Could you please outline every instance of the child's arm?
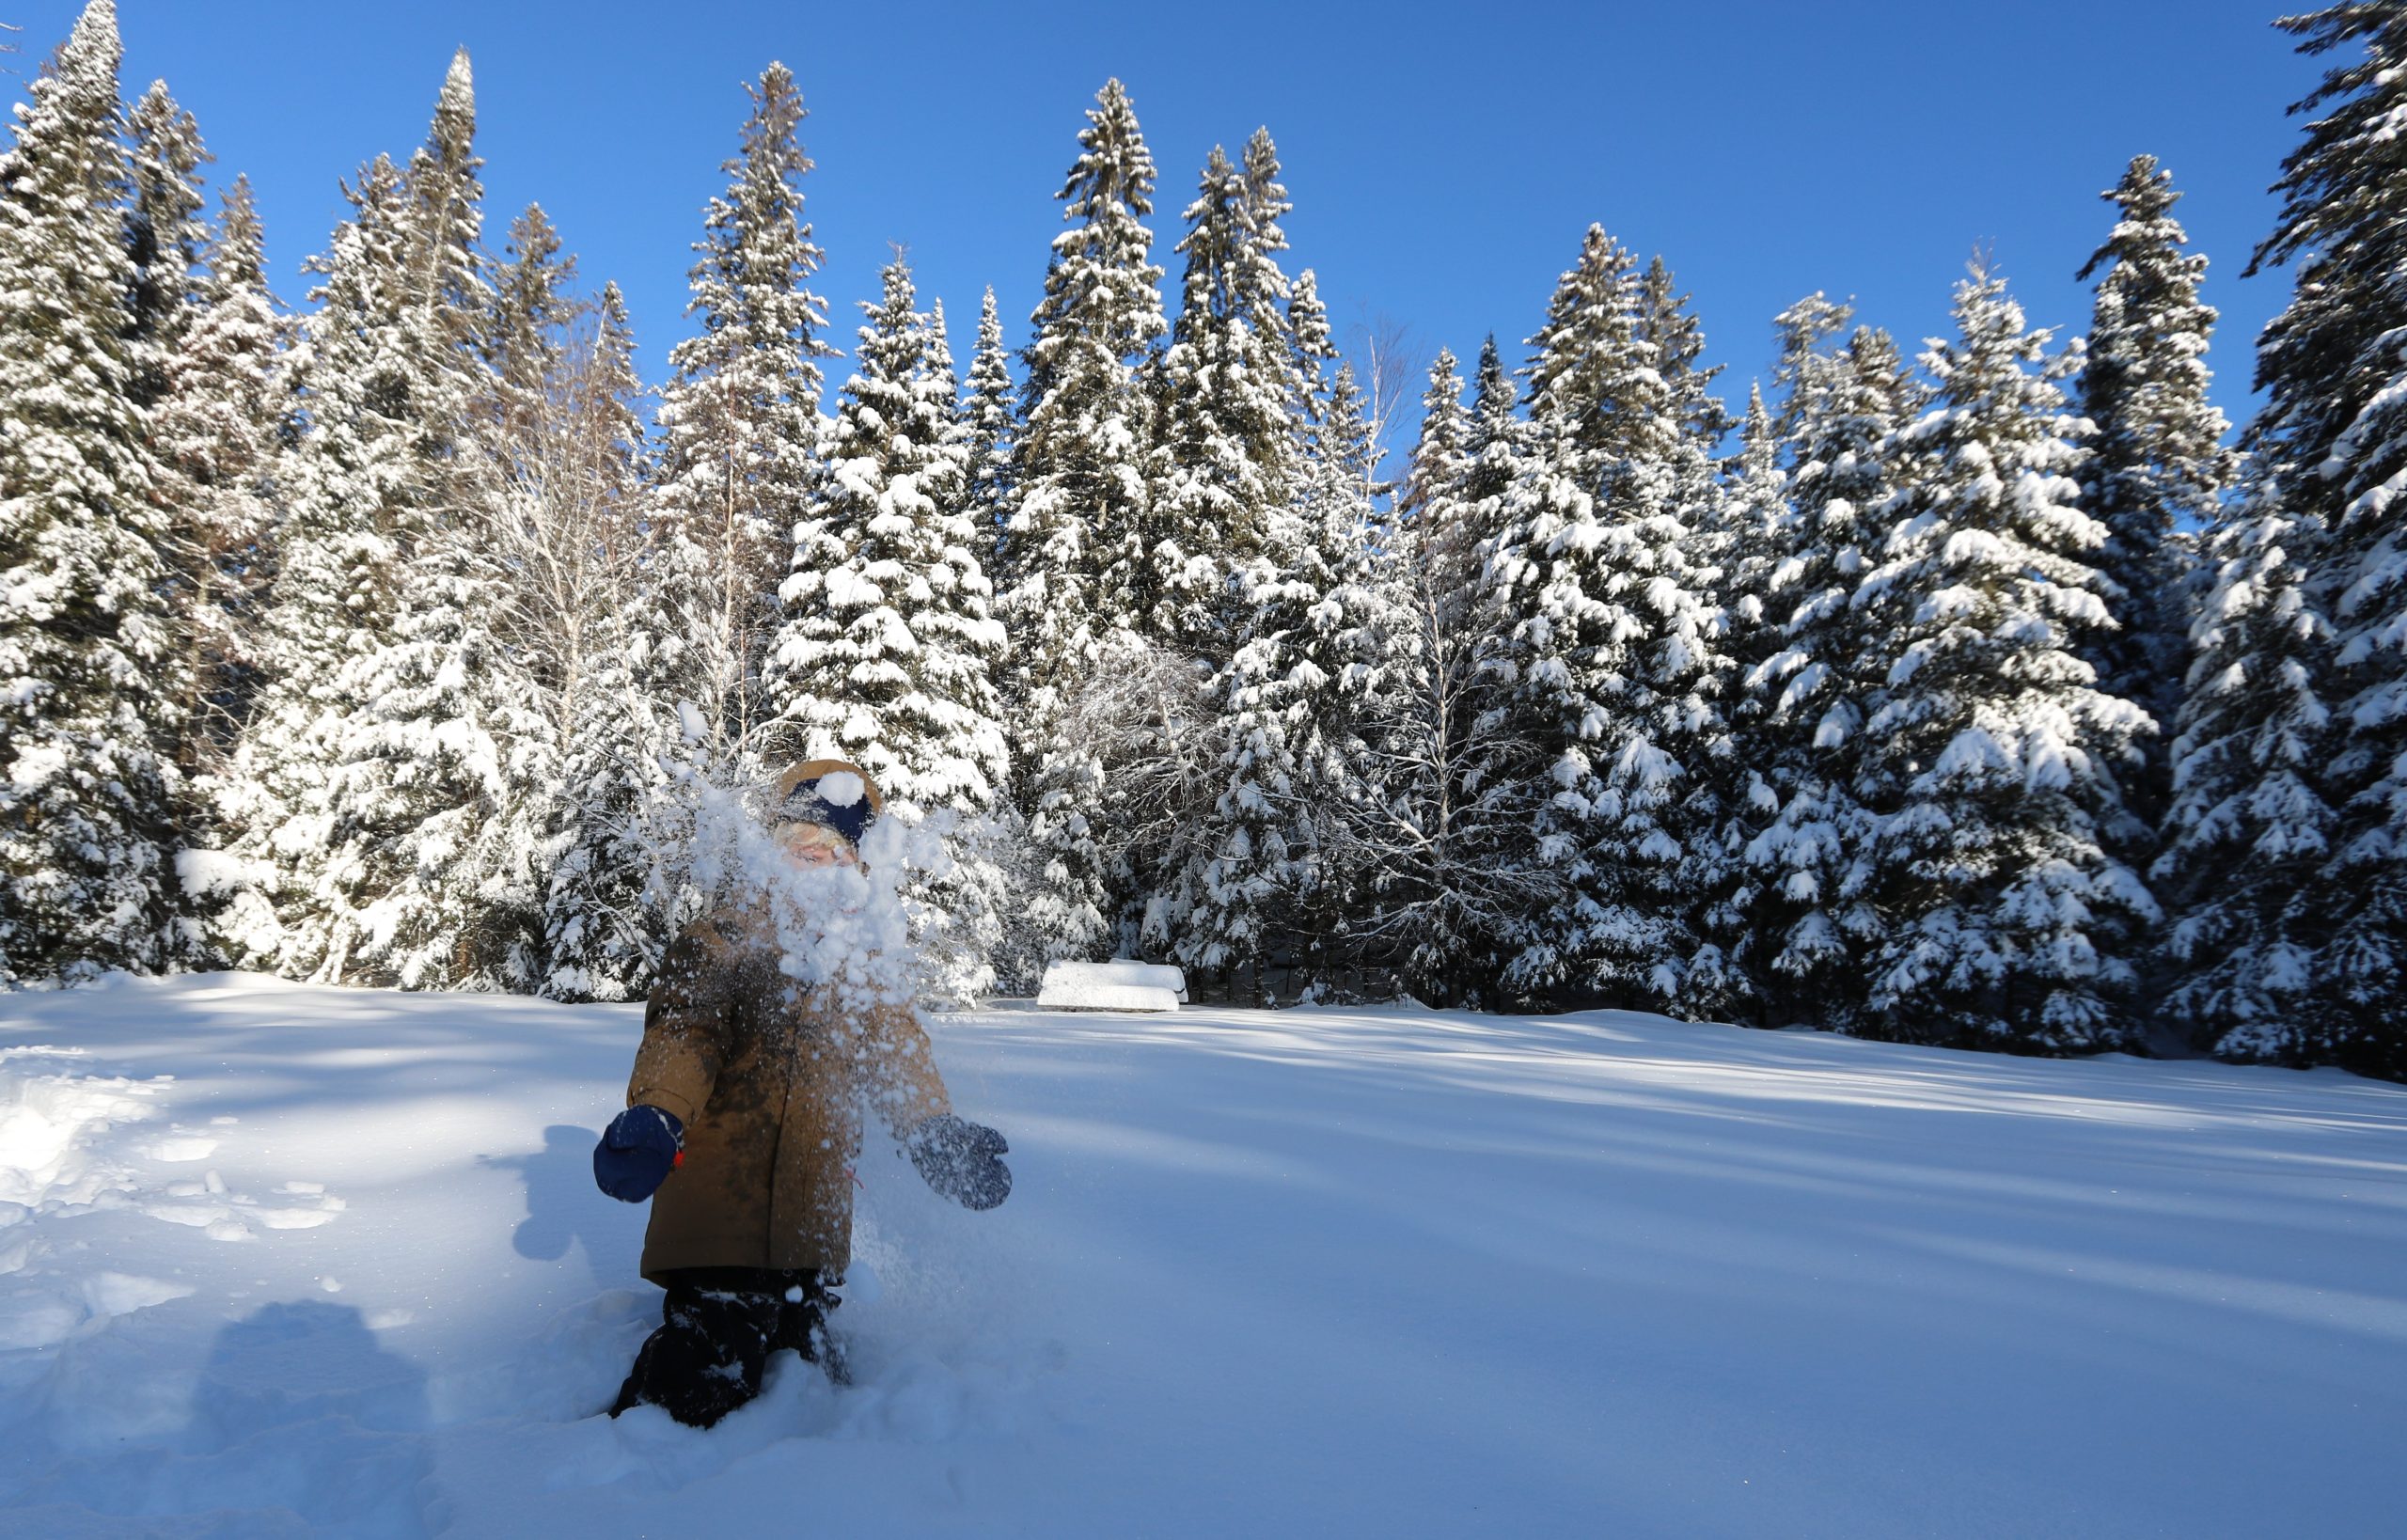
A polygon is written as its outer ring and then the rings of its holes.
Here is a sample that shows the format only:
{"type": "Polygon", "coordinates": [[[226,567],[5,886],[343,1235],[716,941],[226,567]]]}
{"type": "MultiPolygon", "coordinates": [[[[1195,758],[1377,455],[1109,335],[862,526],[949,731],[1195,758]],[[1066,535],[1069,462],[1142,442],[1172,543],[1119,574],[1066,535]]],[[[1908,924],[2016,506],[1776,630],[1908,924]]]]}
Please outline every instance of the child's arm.
{"type": "Polygon", "coordinates": [[[644,1031],[629,1084],[628,1106],[656,1106],[690,1124],[708,1103],[715,1081],[727,1058],[731,969],[715,929],[706,919],[686,927],[666,951],[646,1009],[644,1031]]]}
{"type": "Polygon", "coordinates": [[[864,1085],[870,1102],[897,1138],[905,1137],[927,1121],[951,1110],[950,1095],[933,1059],[930,1043],[913,1007],[906,1003],[875,1007],[869,1014],[863,1045],[864,1085]]]}

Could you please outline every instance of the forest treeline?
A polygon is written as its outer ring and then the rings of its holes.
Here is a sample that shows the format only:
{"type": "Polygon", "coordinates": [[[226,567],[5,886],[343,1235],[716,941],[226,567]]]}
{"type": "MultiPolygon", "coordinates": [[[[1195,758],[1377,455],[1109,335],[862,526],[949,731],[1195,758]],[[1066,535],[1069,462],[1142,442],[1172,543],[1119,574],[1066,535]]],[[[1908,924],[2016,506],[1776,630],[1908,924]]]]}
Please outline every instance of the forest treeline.
{"type": "Polygon", "coordinates": [[[1953,333],[1914,355],[1819,293],[1777,317],[1779,363],[1733,410],[1673,272],[1591,227],[1524,345],[1446,352],[1400,391],[1392,349],[1343,363],[1312,272],[1286,270],[1288,197],[1268,133],[1212,154],[1172,217],[1127,90],[1107,83],[1077,137],[1037,309],[1015,338],[988,292],[964,369],[899,252],[845,342],[820,294],[795,77],[763,71],[694,246],[688,331],[648,392],[619,290],[588,287],[540,206],[488,227],[467,55],[454,59],[421,148],[360,166],[297,309],[272,296],[247,183],[206,196],[201,134],[162,83],[126,99],[113,4],[95,0],[28,89],[0,178],[0,976],[21,984],[228,965],[341,982],[639,998],[667,936],[703,902],[684,856],[701,798],[807,754],[857,760],[946,854],[907,884],[934,988],[962,998],[1028,986],[1050,959],[1125,954],[1183,963],[1200,989],[1254,1000],[1392,997],[1506,1010],[1601,1001],[1710,1019],[2033,1053],[2142,1049],[2166,1033],[2229,1059],[2407,1076],[2399,992],[2407,896],[2407,562],[2389,507],[2407,472],[2406,4],[2344,4],[2277,24],[2330,65],[2279,181],[2280,221],[2249,260],[2296,283],[2258,348],[2262,410],[2236,435],[2210,399],[2209,308],[2168,172],[2143,154],[2107,195],[2085,338],[2035,329],[1986,258],[1956,288],[1953,333]],[[1392,458],[1380,446],[1418,394],[1418,443],[1392,458]]]}

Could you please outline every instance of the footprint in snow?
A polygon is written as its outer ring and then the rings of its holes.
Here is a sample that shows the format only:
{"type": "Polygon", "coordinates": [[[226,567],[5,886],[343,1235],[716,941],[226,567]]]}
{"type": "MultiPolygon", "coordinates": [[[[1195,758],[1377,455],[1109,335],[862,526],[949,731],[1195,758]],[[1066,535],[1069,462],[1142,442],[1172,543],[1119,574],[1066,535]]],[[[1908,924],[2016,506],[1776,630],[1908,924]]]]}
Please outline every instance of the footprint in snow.
{"type": "Polygon", "coordinates": [[[252,1223],[272,1230],[312,1229],[333,1221],[348,1207],[344,1200],[325,1192],[323,1183],[287,1182],[276,1190],[280,1203],[264,1204],[250,1197],[230,1192],[219,1172],[212,1170],[199,1182],[175,1182],[163,1190],[165,1198],[176,1201],[140,1205],[140,1211],[154,1219],[204,1230],[212,1239],[233,1242],[257,1239],[252,1223]]]}

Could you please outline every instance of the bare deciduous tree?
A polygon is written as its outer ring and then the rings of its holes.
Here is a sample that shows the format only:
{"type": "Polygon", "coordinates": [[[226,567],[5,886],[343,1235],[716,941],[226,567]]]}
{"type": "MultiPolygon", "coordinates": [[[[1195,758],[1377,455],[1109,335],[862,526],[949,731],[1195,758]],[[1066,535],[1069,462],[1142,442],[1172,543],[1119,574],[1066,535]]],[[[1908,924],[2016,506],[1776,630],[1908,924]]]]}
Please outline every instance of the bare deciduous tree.
{"type": "Polygon", "coordinates": [[[1369,680],[1362,714],[1368,794],[1345,806],[1340,826],[1372,901],[1350,923],[1350,944],[1361,961],[1392,970],[1408,992],[1436,1004],[1496,1003],[1489,996],[1497,962],[1493,944],[1512,920],[1544,900],[1550,885],[1538,869],[1511,857],[1530,814],[1522,788],[1485,778],[1496,766],[1527,762],[1530,746],[1516,740],[1509,715],[1494,708],[1496,686],[1487,671],[1483,629],[1464,610],[1468,568],[1479,558],[1462,527],[1429,529],[1415,524],[1399,529],[1380,582],[1381,662],[1369,680]]]}
{"type": "Polygon", "coordinates": [[[1406,323],[1382,311],[1350,328],[1363,367],[1358,371],[1366,396],[1366,417],[1377,453],[1370,468],[1373,475],[1393,447],[1391,434],[1410,420],[1417,398],[1416,383],[1427,369],[1428,356],[1406,323]]]}

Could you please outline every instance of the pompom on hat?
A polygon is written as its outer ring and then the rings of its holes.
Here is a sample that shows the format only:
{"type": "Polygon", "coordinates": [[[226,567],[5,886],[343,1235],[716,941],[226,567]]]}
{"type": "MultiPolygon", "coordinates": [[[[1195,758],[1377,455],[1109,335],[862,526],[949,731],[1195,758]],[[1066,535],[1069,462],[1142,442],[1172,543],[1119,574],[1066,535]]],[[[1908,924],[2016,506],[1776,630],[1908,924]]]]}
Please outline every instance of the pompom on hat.
{"type": "Polygon", "coordinates": [[[869,825],[883,810],[883,796],[865,772],[851,762],[832,758],[800,762],[781,773],[773,787],[766,820],[772,827],[792,823],[814,824],[832,829],[857,851],[869,825]]]}

